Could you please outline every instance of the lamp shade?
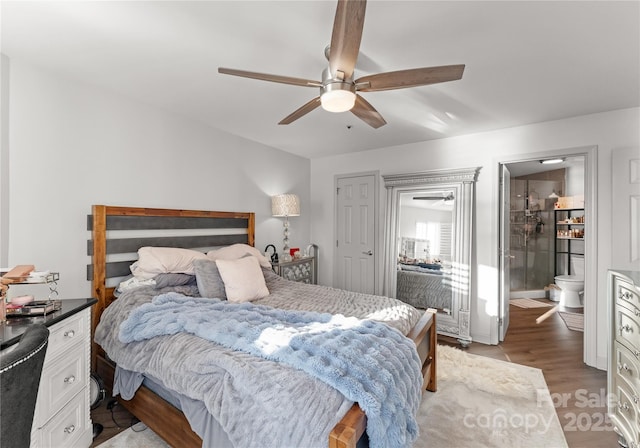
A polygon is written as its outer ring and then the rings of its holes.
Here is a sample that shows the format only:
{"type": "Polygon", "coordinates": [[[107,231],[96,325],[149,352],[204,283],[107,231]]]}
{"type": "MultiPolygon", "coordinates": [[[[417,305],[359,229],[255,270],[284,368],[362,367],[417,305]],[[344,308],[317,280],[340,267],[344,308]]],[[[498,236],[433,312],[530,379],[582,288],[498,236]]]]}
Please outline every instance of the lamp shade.
{"type": "Polygon", "coordinates": [[[275,217],[296,216],[300,216],[300,201],[298,196],[294,194],[283,194],[281,195],[272,196],[272,215],[275,217]]]}

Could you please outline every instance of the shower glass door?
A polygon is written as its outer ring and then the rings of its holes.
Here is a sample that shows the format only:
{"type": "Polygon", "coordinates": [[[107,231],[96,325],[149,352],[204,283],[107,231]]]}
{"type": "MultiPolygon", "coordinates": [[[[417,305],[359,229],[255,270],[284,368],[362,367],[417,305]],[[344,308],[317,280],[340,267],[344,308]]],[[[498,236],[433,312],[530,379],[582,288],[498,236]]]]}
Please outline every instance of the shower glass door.
{"type": "Polygon", "coordinates": [[[548,198],[549,193],[558,189],[557,182],[542,180],[532,180],[512,177],[511,182],[510,221],[510,252],[513,257],[511,261],[510,279],[511,291],[518,291],[541,290],[546,286],[554,282],[553,211],[554,198],[548,198]]]}

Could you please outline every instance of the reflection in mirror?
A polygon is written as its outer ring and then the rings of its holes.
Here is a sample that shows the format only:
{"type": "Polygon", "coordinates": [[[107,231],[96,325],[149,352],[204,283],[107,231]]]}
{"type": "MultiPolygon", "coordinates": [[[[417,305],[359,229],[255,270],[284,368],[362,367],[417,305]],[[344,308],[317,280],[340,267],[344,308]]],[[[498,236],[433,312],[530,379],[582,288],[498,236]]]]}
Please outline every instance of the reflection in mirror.
{"type": "Polygon", "coordinates": [[[436,322],[438,333],[454,337],[465,347],[471,342],[470,329],[470,300],[472,287],[471,262],[474,189],[479,168],[469,168],[383,176],[387,193],[385,244],[384,295],[395,297],[420,309],[435,309],[439,311],[436,322]]]}
{"type": "Polygon", "coordinates": [[[434,308],[447,314],[451,314],[453,296],[451,275],[453,258],[452,233],[455,199],[453,190],[423,190],[414,192],[400,193],[398,256],[396,298],[421,309],[434,308]]]}

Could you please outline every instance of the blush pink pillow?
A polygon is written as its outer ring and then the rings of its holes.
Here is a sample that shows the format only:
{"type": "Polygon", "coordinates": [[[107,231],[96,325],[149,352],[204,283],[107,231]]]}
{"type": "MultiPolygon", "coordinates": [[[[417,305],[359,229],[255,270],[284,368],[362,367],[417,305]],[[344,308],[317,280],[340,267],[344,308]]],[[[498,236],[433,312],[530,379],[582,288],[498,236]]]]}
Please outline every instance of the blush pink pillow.
{"type": "Polygon", "coordinates": [[[260,264],[257,258],[253,256],[248,256],[243,258],[232,260],[228,260],[220,259],[215,261],[220,275],[224,283],[227,300],[233,302],[246,302],[266,297],[269,293],[260,264]]]}

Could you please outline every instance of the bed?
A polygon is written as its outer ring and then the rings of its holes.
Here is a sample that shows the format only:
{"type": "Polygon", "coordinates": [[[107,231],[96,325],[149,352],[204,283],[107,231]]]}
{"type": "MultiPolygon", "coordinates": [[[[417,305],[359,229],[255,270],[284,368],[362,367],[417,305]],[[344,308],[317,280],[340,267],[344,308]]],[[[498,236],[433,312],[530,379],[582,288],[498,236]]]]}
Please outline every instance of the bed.
{"type": "Polygon", "coordinates": [[[422,309],[434,308],[447,313],[451,313],[453,292],[451,275],[448,271],[440,269],[436,270],[415,265],[398,264],[397,274],[397,293],[396,298],[417,308],[422,309]]]}
{"type": "MultiPolygon", "coordinates": [[[[87,246],[93,262],[88,267],[88,276],[91,280],[94,294],[98,301],[93,310],[92,335],[94,335],[105,310],[113,304],[112,310],[117,310],[120,303],[125,303],[125,294],[120,296],[121,302],[116,302],[114,280],[128,275],[139,249],[148,246],[186,248],[192,249],[211,248],[242,244],[254,246],[255,217],[253,213],[246,213],[156,209],[94,205],[88,220],[88,228],[93,235],[87,246]]],[[[119,402],[172,446],[203,446],[203,439],[193,429],[186,416],[187,411],[154,385],[155,378],[151,374],[130,398],[118,398],[119,402]]],[[[431,310],[419,315],[411,328],[406,328],[406,336],[412,340],[418,357],[421,387],[431,391],[436,391],[436,358],[435,311],[431,310]]],[[[356,401],[347,407],[326,435],[326,444],[332,447],[353,447],[366,437],[367,416],[356,401]]],[[[289,282],[264,269],[264,278],[271,289],[263,308],[277,310],[287,307],[286,302],[278,303],[278,291],[288,291],[301,297],[307,295],[312,299],[316,291],[333,292],[349,296],[355,294],[315,285],[305,285],[289,282]]],[[[122,370],[93,338],[92,369],[102,377],[108,388],[113,388],[115,382],[122,384],[122,370]]],[[[184,285],[168,295],[190,291],[184,285]]],[[[135,293],[144,296],[142,288],[135,293]]],[[[184,300],[192,300],[187,293],[184,300]]],[[[211,445],[207,438],[204,445],[211,445]]],[[[374,296],[370,296],[371,300],[379,300],[374,296]]],[[[239,420],[235,425],[244,425],[239,420]]],[[[349,314],[348,309],[341,314],[349,314]]],[[[106,317],[103,326],[107,327],[106,317]]],[[[312,311],[325,312],[321,309],[312,311]]]]}

